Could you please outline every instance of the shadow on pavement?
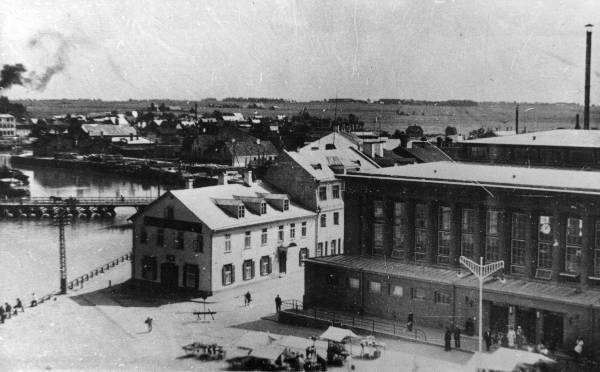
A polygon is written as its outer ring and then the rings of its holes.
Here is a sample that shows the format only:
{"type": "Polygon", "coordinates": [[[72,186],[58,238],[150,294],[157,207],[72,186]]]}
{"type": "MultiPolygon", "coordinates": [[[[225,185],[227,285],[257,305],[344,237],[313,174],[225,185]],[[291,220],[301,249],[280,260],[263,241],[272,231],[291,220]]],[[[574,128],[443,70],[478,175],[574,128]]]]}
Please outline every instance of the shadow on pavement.
{"type": "Polygon", "coordinates": [[[139,286],[131,281],[128,281],[123,283],[106,288],[78,295],[71,296],[69,298],[81,306],[95,306],[99,305],[108,306],[135,307],[156,307],[168,304],[183,302],[194,302],[201,303],[202,299],[192,295],[183,293],[174,293],[173,290],[164,288],[139,286]]]}
{"type": "Polygon", "coordinates": [[[317,333],[323,333],[312,328],[308,328],[297,326],[293,326],[277,322],[274,314],[269,316],[266,316],[254,321],[239,324],[230,326],[230,328],[242,329],[244,330],[253,331],[268,332],[273,334],[290,335],[301,337],[308,337],[313,336],[317,333]]]}

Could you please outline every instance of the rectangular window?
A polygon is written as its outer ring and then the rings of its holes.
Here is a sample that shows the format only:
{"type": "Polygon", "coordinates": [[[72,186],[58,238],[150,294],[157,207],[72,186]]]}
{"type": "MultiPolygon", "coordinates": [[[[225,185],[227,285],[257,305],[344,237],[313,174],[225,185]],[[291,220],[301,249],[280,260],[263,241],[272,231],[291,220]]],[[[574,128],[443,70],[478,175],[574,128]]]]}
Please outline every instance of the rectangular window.
{"type": "Polygon", "coordinates": [[[384,201],[378,200],[374,200],[373,203],[373,217],[380,220],[385,218],[385,206],[384,201]]]}
{"type": "Polygon", "coordinates": [[[250,249],[251,247],[251,233],[250,231],[246,231],[245,233],[244,240],[244,248],[246,249],[250,249]]]}
{"type": "Polygon", "coordinates": [[[225,253],[227,253],[231,252],[231,234],[226,234],[225,237],[225,253]]]}
{"type": "Polygon", "coordinates": [[[358,278],[354,278],[350,277],[348,279],[348,287],[352,289],[359,289],[360,285],[360,281],[358,278]]]}
{"type": "Polygon", "coordinates": [[[494,262],[500,260],[500,253],[499,230],[499,226],[500,212],[493,210],[487,210],[486,227],[485,257],[487,262],[494,262]]]}
{"type": "Polygon", "coordinates": [[[394,202],[392,234],[393,234],[392,249],[391,257],[400,259],[404,259],[405,255],[406,243],[408,235],[408,231],[405,229],[408,224],[408,217],[407,204],[404,202],[394,202]]]}
{"type": "Polygon", "coordinates": [[[320,217],[320,227],[326,227],[326,214],[322,214],[320,217]]]}
{"type": "Polygon", "coordinates": [[[415,261],[425,261],[427,258],[427,253],[430,242],[429,241],[429,233],[428,212],[427,214],[428,209],[426,204],[419,203],[415,205],[415,248],[414,257],[415,261]]]}
{"type": "Polygon", "coordinates": [[[326,186],[320,186],[318,190],[319,196],[319,200],[322,201],[327,200],[327,190],[326,186]]]}
{"type": "Polygon", "coordinates": [[[245,260],[243,263],[243,280],[249,280],[254,278],[254,261],[252,260],[245,260]]]}
{"type": "Polygon", "coordinates": [[[291,240],[295,239],[295,225],[296,224],[292,223],[290,225],[290,238],[291,240]]]}
{"type": "Polygon", "coordinates": [[[512,216],[511,241],[511,272],[517,274],[525,274],[525,257],[526,247],[525,234],[528,227],[528,215],[521,213],[513,213],[512,216]]]}
{"type": "Polygon", "coordinates": [[[197,235],[196,239],[194,243],[194,249],[195,253],[203,253],[203,235],[197,235]]]}
{"type": "Polygon", "coordinates": [[[381,294],[381,283],[379,282],[373,281],[369,281],[369,285],[368,290],[369,288],[369,293],[377,294],[381,294]]]}
{"type": "Polygon", "coordinates": [[[263,215],[267,213],[267,204],[264,202],[262,202],[260,208],[260,214],[263,215]]]}
{"type": "Polygon", "coordinates": [[[198,287],[199,279],[199,269],[197,265],[185,264],[184,267],[184,274],[183,278],[184,282],[184,287],[189,288],[196,288],[198,287]]]}
{"type": "Polygon", "coordinates": [[[332,198],[335,199],[339,199],[340,197],[340,186],[338,185],[333,185],[332,188],[332,198]]]}
{"type": "Polygon", "coordinates": [[[304,266],[304,262],[307,257],[308,259],[308,248],[301,248],[299,251],[299,266],[304,266]]]}
{"type": "Polygon", "coordinates": [[[325,247],[324,254],[326,257],[328,254],[328,243],[327,240],[324,244],[324,249],[325,247]]]}
{"type": "Polygon", "coordinates": [[[307,231],[307,224],[306,222],[302,222],[301,227],[301,237],[306,237],[307,231]]]}
{"type": "Polygon", "coordinates": [[[175,244],[175,249],[182,250],[184,249],[184,232],[180,231],[178,231],[176,235],[175,244]]]}
{"type": "Polygon", "coordinates": [[[148,280],[156,280],[157,278],[157,262],[156,257],[145,256],[142,260],[142,275],[143,279],[148,280]]]}
{"type": "Polygon", "coordinates": [[[552,269],[553,251],[554,242],[553,235],[553,218],[549,216],[540,215],[538,223],[538,251],[537,256],[538,268],[550,270],[552,269]]]}
{"type": "Polygon", "coordinates": [[[474,225],[473,219],[474,215],[474,209],[463,209],[461,219],[461,255],[471,259],[475,258],[474,257],[474,235],[473,237],[474,225]]]}
{"type": "Polygon", "coordinates": [[[450,304],[450,295],[444,292],[436,291],[435,293],[435,297],[434,299],[436,304],[450,304]]]}
{"type": "Polygon", "coordinates": [[[278,241],[279,243],[283,242],[284,238],[284,226],[282,225],[281,224],[278,228],[278,241]]]}
{"type": "Polygon", "coordinates": [[[174,219],[174,208],[171,206],[169,206],[164,209],[164,218],[169,219],[174,219]]]}
{"type": "Polygon", "coordinates": [[[146,229],[144,228],[142,228],[140,234],[140,243],[147,243],[148,239],[148,234],[146,229]]]}
{"type": "Polygon", "coordinates": [[[332,240],[330,245],[331,247],[331,254],[333,255],[337,254],[336,245],[336,240],[332,240]]]}
{"type": "Polygon", "coordinates": [[[426,296],[425,295],[425,290],[422,288],[411,288],[411,298],[413,299],[424,300],[426,296]]]}
{"type": "Polygon", "coordinates": [[[566,244],[565,271],[572,273],[578,273],[581,263],[583,235],[583,220],[578,218],[568,218],[567,221],[566,244]]]}
{"type": "Polygon", "coordinates": [[[223,286],[231,285],[231,284],[235,282],[235,273],[234,268],[232,264],[228,264],[223,266],[222,271],[222,282],[223,286]]]}
{"type": "Polygon", "coordinates": [[[379,223],[375,223],[373,226],[373,254],[384,254],[384,224],[379,223]]]}
{"type": "Polygon", "coordinates": [[[266,245],[268,242],[268,233],[267,228],[263,228],[261,234],[261,245],[266,245]]]}
{"type": "Polygon", "coordinates": [[[261,276],[265,276],[271,274],[271,260],[270,256],[262,256],[260,260],[260,274],[261,276]]]}
{"type": "Polygon", "coordinates": [[[399,285],[394,285],[389,288],[391,288],[390,295],[392,296],[399,297],[403,297],[403,287],[399,285]]]}
{"type": "Polygon", "coordinates": [[[238,218],[243,218],[245,215],[245,207],[243,206],[238,206],[238,218]]]}
{"type": "Polygon", "coordinates": [[[335,225],[339,225],[339,212],[334,212],[333,215],[333,224],[335,225]]]}
{"type": "Polygon", "coordinates": [[[283,204],[283,210],[285,211],[289,210],[289,201],[288,199],[284,199],[283,204]]]}
{"type": "Polygon", "coordinates": [[[164,246],[164,229],[158,229],[157,232],[156,241],[156,245],[159,246],[164,246]]]}
{"type": "Polygon", "coordinates": [[[438,250],[437,259],[438,263],[446,264],[450,262],[450,247],[451,241],[450,237],[451,219],[451,215],[452,213],[450,207],[444,206],[439,207],[438,220],[438,250]]]}
{"type": "Polygon", "coordinates": [[[316,257],[321,257],[323,254],[323,243],[318,243],[317,246],[315,254],[316,257]]]}

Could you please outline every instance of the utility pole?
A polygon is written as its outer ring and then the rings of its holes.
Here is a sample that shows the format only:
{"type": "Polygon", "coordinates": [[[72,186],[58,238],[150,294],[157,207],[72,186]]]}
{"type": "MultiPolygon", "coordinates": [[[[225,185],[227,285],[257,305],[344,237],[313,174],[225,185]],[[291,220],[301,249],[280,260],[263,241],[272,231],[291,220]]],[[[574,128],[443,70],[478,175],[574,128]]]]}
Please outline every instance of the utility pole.
{"type": "Polygon", "coordinates": [[[460,263],[469,269],[479,280],[479,327],[478,350],[481,354],[482,350],[482,316],[483,312],[482,309],[483,303],[482,299],[483,295],[483,281],[488,277],[500,269],[504,268],[504,261],[498,261],[485,265],[483,263],[483,257],[480,257],[480,263],[478,264],[464,256],[460,256],[460,263]]]}
{"type": "Polygon", "coordinates": [[[70,224],[66,216],[66,212],[63,207],[59,207],[56,214],[55,219],[55,223],[58,227],[59,233],[59,256],[60,278],[60,294],[67,294],[67,272],[66,257],[65,234],[64,229],[65,225],[70,224]]]}

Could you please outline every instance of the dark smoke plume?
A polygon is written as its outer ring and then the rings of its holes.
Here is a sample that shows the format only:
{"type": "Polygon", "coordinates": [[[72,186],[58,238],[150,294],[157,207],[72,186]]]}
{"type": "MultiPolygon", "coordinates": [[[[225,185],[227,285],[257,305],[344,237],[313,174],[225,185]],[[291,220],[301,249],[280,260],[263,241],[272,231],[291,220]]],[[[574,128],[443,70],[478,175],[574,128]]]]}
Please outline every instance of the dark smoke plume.
{"type": "Polygon", "coordinates": [[[26,68],[21,64],[20,63],[13,65],[4,65],[0,73],[0,89],[5,89],[9,88],[13,85],[23,85],[28,79],[23,77],[22,74],[26,72],[26,68]]]}
{"type": "Polygon", "coordinates": [[[44,47],[44,42],[54,43],[57,45],[56,49],[52,56],[48,59],[52,62],[47,66],[43,72],[39,73],[34,71],[24,81],[34,89],[43,92],[54,75],[61,72],[67,67],[68,61],[68,55],[71,48],[71,42],[60,33],[56,32],[45,32],[36,34],[28,43],[30,48],[44,47]]]}

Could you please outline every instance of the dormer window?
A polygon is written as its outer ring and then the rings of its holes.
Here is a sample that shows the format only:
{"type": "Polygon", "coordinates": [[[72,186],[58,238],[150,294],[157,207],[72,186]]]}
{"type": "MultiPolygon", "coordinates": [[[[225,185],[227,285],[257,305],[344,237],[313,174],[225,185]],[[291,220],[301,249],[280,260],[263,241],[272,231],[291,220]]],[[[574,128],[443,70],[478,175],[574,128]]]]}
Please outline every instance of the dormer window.
{"type": "Polygon", "coordinates": [[[318,170],[322,170],[322,167],[320,163],[314,163],[316,164],[312,164],[310,165],[314,168],[312,169],[318,170]]]}
{"type": "Polygon", "coordinates": [[[244,217],[245,213],[245,207],[243,206],[238,206],[238,218],[240,218],[244,217]]]}
{"type": "Polygon", "coordinates": [[[289,201],[288,199],[284,199],[283,204],[283,210],[289,210],[289,201]]]}
{"type": "Polygon", "coordinates": [[[267,206],[266,202],[262,202],[261,205],[260,210],[260,214],[263,215],[267,213],[267,206]]]}

